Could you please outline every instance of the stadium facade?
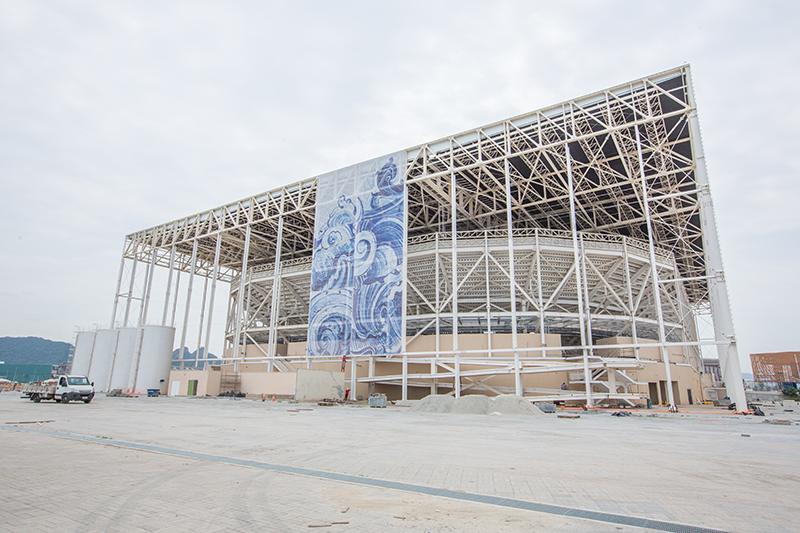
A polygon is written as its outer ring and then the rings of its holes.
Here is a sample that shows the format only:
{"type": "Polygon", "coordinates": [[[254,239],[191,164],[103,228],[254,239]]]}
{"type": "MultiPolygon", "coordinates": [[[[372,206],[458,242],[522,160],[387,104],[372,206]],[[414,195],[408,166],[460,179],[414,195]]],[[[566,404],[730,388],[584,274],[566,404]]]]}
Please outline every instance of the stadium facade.
{"type": "Polygon", "coordinates": [[[181,272],[186,294],[186,316],[175,332],[176,348],[187,348],[187,325],[201,298],[197,346],[209,346],[213,302],[219,281],[229,286],[224,358],[209,369],[199,355],[194,375],[221,373],[216,386],[226,390],[226,379],[240,389],[248,372],[262,374],[261,389],[268,392],[271,376],[306,368],[344,370],[355,396],[377,391],[405,400],[433,393],[518,394],[536,401],[571,401],[592,404],[688,403],[702,399],[702,347],[716,346],[729,396],[741,406],[746,405],[689,65],[374,159],[126,236],[112,316],[113,327],[174,324],[181,272]],[[168,273],[163,311],[150,309],[153,273],[159,267],[168,273]],[[715,338],[700,339],[698,316],[711,316],[715,338]],[[202,296],[198,296],[197,279],[204,279],[202,296]]]}

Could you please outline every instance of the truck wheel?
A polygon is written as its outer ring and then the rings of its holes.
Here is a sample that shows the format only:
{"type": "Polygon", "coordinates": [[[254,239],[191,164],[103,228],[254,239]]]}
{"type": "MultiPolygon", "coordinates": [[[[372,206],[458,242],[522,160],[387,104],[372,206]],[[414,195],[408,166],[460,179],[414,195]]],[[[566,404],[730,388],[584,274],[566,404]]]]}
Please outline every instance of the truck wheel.
{"type": "Polygon", "coordinates": [[[91,402],[92,398],[90,397],[88,398],[84,400],[83,400],[85,404],[89,404],[91,402]]]}
{"type": "Polygon", "coordinates": [[[32,394],[31,400],[35,403],[39,403],[41,400],[39,394],[34,394],[33,396],[32,394]]]}
{"type": "Polygon", "coordinates": [[[67,395],[68,394],[62,394],[61,401],[62,404],[66,404],[69,403],[69,399],[67,395]]]}

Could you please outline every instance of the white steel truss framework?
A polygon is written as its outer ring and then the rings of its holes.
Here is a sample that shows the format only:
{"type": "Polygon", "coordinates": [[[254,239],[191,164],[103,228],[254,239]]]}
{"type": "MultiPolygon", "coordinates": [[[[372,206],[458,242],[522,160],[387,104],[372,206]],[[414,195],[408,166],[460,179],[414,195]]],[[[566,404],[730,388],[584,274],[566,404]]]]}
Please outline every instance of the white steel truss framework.
{"type": "MultiPolygon", "coordinates": [[[[400,384],[405,399],[407,387],[448,387],[456,395],[469,388],[508,393],[486,382],[493,376],[513,373],[516,385],[511,392],[540,399],[562,397],[576,392],[522,389],[520,375],[569,370],[585,387],[580,397],[589,403],[615,399],[633,402],[625,369],[636,368],[638,338],[660,348],[669,381],[668,347],[680,346],[693,366],[700,367],[698,338],[694,313],[711,309],[720,359],[730,395],[743,408],[746,404],[689,69],[689,65],[406,150],[405,179],[407,210],[404,331],[406,348],[400,356],[370,358],[371,371],[376,360],[398,363],[398,372],[388,376],[371,376],[358,382],[400,384]],[[512,337],[511,348],[471,351],[458,346],[459,333],[502,333],[512,337]],[[524,333],[551,333],[562,334],[562,347],[520,348],[517,337],[524,333]],[[601,357],[597,340],[613,336],[631,336],[633,343],[601,357]],[[411,351],[408,346],[423,334],[437,337],[434,352],[411,351]],[[409,362],[430,364],[431,373],[408,375],[409,362]],[[441,349],[440,336],[452,335],[452,349],[441,349]],[[466,359],[472,370],[459,372],[466,359]],[[554,348],[562,355],[547,357],[554,348]]],[[[277,355],[277,344],[306,340],[316,193],[316,177],[126,236],[111,322],[132,323],[131,302],[138,302],[138,323],[146,322],[154,267],[170,269],[162,323],[167,323],[171,287],[180,283],[180,273],[188,274],[189,297],[195,276],[211,279],[212,295],[218,279],[231,284],[225,336],[234,360],[241,361],[242,345],[256,344],[272,370],[291,370],[299,361],[277,355]]],[[[185,346],[186,313],[181,344],[185,346]]]]}

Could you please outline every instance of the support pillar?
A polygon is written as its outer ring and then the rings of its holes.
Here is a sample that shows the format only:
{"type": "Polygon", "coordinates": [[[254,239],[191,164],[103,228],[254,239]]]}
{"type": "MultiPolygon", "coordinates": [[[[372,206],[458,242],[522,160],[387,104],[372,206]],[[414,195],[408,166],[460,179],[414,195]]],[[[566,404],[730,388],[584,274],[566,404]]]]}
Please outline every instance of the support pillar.
{"type": "Polygon", "coordinates": [[[153,247],[151,251],[151,260],[148,265],[146,279],[146,286],[144,292],[144,301],[140,315],[139,324],[142,325],[146,324],[152,286],[157,255],[157,248],[153,247]]]}
{"type": "Polygon", "coordinates": [[[454,378],[453,387],[455,399],[460,397],[461,388],[460,363],[458,341],[458,305],[457,248],[457,206],[456,183],[455,173],[452,169],[454,164],[453,159],[453,143],[451,139],[450,146],[450,163],[451,171],[450,175],[451,227],[451,258],[452,296],[451,300],[452,312],[452,347],[454,358],[454,378]]]}
{"type": "Polygon", "coordinates": [[[274,264],[272,294],[270,313],[269,333],[268,342],[268,353],[269,357],[268,366],[268,372],[274,371],[274,360],[276,356],[276,348],[277,324],[279,316],[278,309],[280,303],[281,277],[281,265],[282,239],[284,220],[283,216],[285,197],[285,192],[282,192],[278,222],[278,226],[274,264]]]}
{"type": "Polygon", "coordinates": [[[573,255],[575,266],[575,272],[579,321],[583,360],[586,404],[593,405],[592,394],[592,386],[591,382],[592,378],[588,364],[588,359],[587,340],[585,328],[582,289],[581,263],[578,243],[575,204],[574,184],[569,143],[565,143],[567,172],[570,204],[570,214],[571,230],[573,246],[573,255]]]}
{"type": "Polygon", "coordinates": [[[209,304],[205,343],[204,357],[207,362],[210,351],[209,345],[210,343],[211,329],[213,321],[213,312],[217,280],[219,268],[219,261],[222,237],[222,233],[220,231],[217,235],[213,270],[211,288],[211,292],[209,304]]]}
{"type": "MultiPolygon", "coordinates": [[[[112,311],[110,326],[112,329],[115,327],[117,310],[118,306],[122,279],[124,271],[125,253],[125,243],[123,249],[118,276],[118,279],[115,292],[115,296],[112,311]]],[[[125,242],[127,244],[127,238],[125,242]]]]}
{"type": "Polygon", "coordinates": [[[174,271],[175,253],[175,246],[173,245],[170,252],[169,267],[168,277],[163,311],[161,325],[164,326],[167,324],[167,317],[168,313],[171,290],[173,275],[174,271]]]}
{"type": "Polygon", "coordinates": [[[654,240],[650,213],[648,187],[647,185],[642,151],[640,134],[638,124],[635,129],[638,160],[639,162],[641,182],[643,193],[643,205],[647,227],[651,273],[652,288],[658,323],[658,330],[661,354],[665,367],[666,386],[667,392],[668,402],[671,408],[675,406],[672,384],[668,349],[665,345],[666,340],[665,335],[663,312],[661,304],[660,287],[654,249],[654,240]]]}
{"type": "MultiPolygon", "coordinates": [[[[507,152],[505,162],[505,180],[506,210],[508,243],[510,287],[511,318],[512,326],[512,343],[514,362],[515,392],[516,396],[523,396],[523,392],[521,380],[519,355],[518,346],[516,292],[515,265],[512,212],[511,205],[512,199],[510,189],[510,165],[508,159],[509,146],[506,147],[507,152]]],[[[506,143],[508,143],[509,134],[506,125],[506,143]]]]}
{"type": "MultiPolygon", "coordinates": [[[[537,283],[539,307],[539,326],[541,341],[541,345],[543,348],[547,346],[546,339],[544,315],[544,306],[542,285],[541,262],[541,253],[539,229],[537,227],[535,231],[536,248],[537,270],[537,283]]],[[[543,357],[547,357],[547,353],[545,349],[541,353],[543,357]]]]}
{"type": "Polygon", "coordinates": [[[692,109],[689,119],[691,142],[696,164],[695,175],[699,191],[701,224],[703,245],[706,258],[706,267],[709,278],[709,293],[716,341],[725,343],[717,346],[720,364],[726,368],[725,382],[728,396],[734,400],[737,406],[737,410],[744,411],[748,410],[735,334],[721,254],[712,198],[710,192],[708,175],[703,148],[690,70],[686,67],[688,102],[692,109]]]}
{"type": "Polygon", "coordinates": [[[350,387],[350,400],[355,400],[357,396],[356,391],[357,393],[357,359],[351,358],[350,362],[351,366],[350,387]]]}
{"type": "Polygon", "coordinates": [[[131,270],[129,287],[128,290],[126,306],[123,323],[123,327],[127,327],[129,319],[131,304],[133,298],[133,294],[135,278],[136,270],[138,259],[138,253],[135,253],[131,270]]]}
{"type": "Polygon", "coordinates": [[[187,288],[187,294],[186,305],[184,315],[184,320],[179,348],[179,366],[180,370],[184,370],[184,350],[186,346],[186,340],[190,310],[191,299],[196,266],[197,248],[198,246],[196,238],[193,242],[190,270],[189,284],[187,288]]]}
{"type": "Polygon", "coordinates": [[[244,293],[247,276],[247,267],[251,234],[251,229],[249,223],[246,227],[244,248],[241,272],[239,278],[239,285],[237,294],[236,315],[236,323],[232,357],[234,358],[236,371],[238,371],[238,361],[242,358],[239,350],[242,332],[242,321],[244,301],[244,293]]]}
{"type": "MultiPolygon", "coordinates": [[[[637,328],[635,315],[636,309],[634,309],[635,304],[633,296],[631,276],[630,275],[630,266],[628,249],[627,244],[627,238],[623,237],[623,250],[625,262],[625,268],[626,282],[628,297],[628,301],[631,323],[631,333],[634,345],[638,344],[637,328]]],[[[634,354],[637,361],[639,360],[639,346],[634,346],[634,354]]]]}

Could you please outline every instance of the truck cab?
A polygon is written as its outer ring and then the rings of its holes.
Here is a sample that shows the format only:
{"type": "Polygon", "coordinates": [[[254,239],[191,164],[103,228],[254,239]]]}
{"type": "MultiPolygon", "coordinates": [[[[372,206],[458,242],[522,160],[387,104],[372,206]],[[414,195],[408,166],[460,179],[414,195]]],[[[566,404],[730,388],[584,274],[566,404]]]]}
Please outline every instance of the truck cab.
{"type": "Polygon", "coordinates": [[[72,375],[63,375],[58,377],[55,394],[55,399],[64,403],[71,401],[75,401],[79,400],[89,404],[93,398],[95,393],[93,387],[95,383],[90,383],[86,376],[72,375]]]}

